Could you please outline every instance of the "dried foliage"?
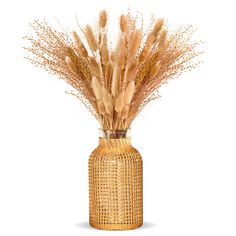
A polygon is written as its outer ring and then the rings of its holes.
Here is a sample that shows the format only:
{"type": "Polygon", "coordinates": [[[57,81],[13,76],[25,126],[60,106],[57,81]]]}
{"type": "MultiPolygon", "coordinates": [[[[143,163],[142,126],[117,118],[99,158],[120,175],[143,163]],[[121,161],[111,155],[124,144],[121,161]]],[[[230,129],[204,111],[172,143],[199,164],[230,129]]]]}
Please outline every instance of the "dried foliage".
{"type": "Polygon", "coordinates": [[[108,16],[106,10],[99,13],[98,26],[95,30],[90,25],[86,25],[80,32],[72,31],[71,35],[65,32],[61,32],[53,28],[45,21],[35,20],[31,25],[35,33],[34,37],[29,36],[23,37],[30,42],[30,46],[24,48],[32,54],[26,58],[35,65],[44,68],[50,73],[57,75],[71,85],[75,89],[70,93],[79,98],[92,114],[97,118],[104,129],[112,129],[112,130],[129,128],[133,120],[142,109],[152,100],[158,98],[158,89],[164,83],[195,67],[199,63],[195,58],[201,53],[196,50],[200,42],[191,43],[191,37],[194,31],[192,26],[183,26],[172,32],[168,31],[164,19],[153,19],[147,31],[137,27],[137,18],[133,17],[130,13],[121,15],[119,21],[119,38],[115,48],[109,48],[107,40],[107,28],[108,16]]]}

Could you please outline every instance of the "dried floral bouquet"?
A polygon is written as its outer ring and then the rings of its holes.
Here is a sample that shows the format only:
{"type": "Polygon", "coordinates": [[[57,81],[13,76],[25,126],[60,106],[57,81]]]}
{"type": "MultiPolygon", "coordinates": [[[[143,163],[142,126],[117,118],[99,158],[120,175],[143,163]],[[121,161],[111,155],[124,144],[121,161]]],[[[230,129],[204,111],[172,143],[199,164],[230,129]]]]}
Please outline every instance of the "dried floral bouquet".
{"type": "Polygon", "coordinates": [[[142,23],[140,27],[137,26],[137,18],[129,13],[121,15],[119,19],[119,38],[116,46],[112,48],[107,38],[108,20],[108,13],[104,10],[100,12],[96,30],[89,25],[80,28],[80,32],[74,31],[70,33],[64,30],[59,31],[50,26],[46,21],[35,20],[31,25],[35,33],[35,37],[27,36],[24,38],[30,42],[30,47],[24,47],[32,54],[27,57],[32,63],[45,69],[49,72],[57,75],[71,85],[74,90],[69,93],[79,98],[100,123],[103,129],[118,130],[129,128],[133,120],[146,104],[159,97],[158,90],[161,85],[169,80],[177,77],[182,73],[195,67],[200,62],[194,59],[200,54],[196,49],[200,42],[191,43],[191,37],[194,30],[192,26],[183,26],[174,31],[169,32],[165,20],[152,17],[149,29],[145,30],[142,23]]]}

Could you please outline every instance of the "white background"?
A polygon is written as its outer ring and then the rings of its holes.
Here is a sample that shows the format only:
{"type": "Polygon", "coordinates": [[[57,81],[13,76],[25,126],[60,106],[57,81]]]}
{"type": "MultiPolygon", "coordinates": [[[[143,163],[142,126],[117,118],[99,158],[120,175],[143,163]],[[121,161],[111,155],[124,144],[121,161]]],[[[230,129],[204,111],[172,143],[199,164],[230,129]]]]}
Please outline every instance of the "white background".
{"type": "Polygon", "coordinates": [[[235,116],[236,87],[235,64],[236,46],[234,1],[180,0],[136,1],[104,1],[42,0],[38,1],[22,0],[18,1],[8,0],[0,3],[0,163],[0,236],[21,235],[27,236],[78,235],[142,235],[219,236],[236,236],[236,156],[235,146],[236,133],[235,116]],[[115,23],[119,13],[126,10],[129,6],[135,11],[140,10],[147,16],[151,13],[168,18],[170,26],[185,23],[194,24],[198,29],[196,37],[204,41],[205,54],[201,58],[204,62],[200,67],[163,87],[160,91],[162,98],[148,106],[132,125],[132,133],[133,143],[143,156],[144,168],[144,226],[137,230],[120,232],[101,231],[90,228],[88,224],[88,187],[87,164],[88,157],[98,142],[98,124],[78,101],[64,92],[68,87],[65,83],[32,66],[23,58],[26,54],[21,48],[25,43],[21,37],[30,33],[28,23],[35,18],[46,18],[53,22],[55,16],[67,26],[74,26],[76,12],[81,24],[94,22],[98,11],[104,8],[110,11],[110,16],[115,23]]]}

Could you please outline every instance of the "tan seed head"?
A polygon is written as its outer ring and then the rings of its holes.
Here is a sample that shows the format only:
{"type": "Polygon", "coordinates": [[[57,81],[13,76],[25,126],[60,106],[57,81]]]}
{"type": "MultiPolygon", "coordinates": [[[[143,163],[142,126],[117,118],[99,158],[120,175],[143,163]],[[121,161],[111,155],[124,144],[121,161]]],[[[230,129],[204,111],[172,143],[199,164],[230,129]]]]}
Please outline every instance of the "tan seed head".
{"type": "Polygon", "coordinates": [[[72,33],[72,37],[74,44],[75,48],[78,52],[79,54],[85,58],[88,56],[88,53],[81,40],[77,33],[74,30],[72,33]]]}
{"type": "Polygon", "coordinates": [[[100,12],[99,17],[99,27],[101,28],[105,28],[107,21],[107,12],[104,10],[100,12]]]}
{"type": "Polygon", "coordinates": [[[122,111],[122,110],[124,103],[124,92],[122,92],[116,97],[115,106],[115,110],[117,113],[121,113],[122,111]]]}
{"type": "Polygon", "coordinates": [[[65,59],[65,61],[67,65],[71,72],[76,73],[77,73],[77,67],[75,63],[74,62],[70,57],[66,56],[65,59]]]}
{"type": "Polygon", "coordinates": [[[101,86],[98,80],[95,76],[92,77],[92,81],[91,85],[94,92],[94,94],[97,100],[101,100],[103,96],[103,91],[101,86]]]}
{"type": "Polygon", "coordinates": [[[125,90],[124,95],[124,104],[126,104],[126,105],[131,103],[133,96],[133,95],[135,91],[135,82],[133,81],[131,81],[125,90]]]}
{"type": "Polygon", "coordinates": [[[128,29],[128,25],[127,16],[123,15],[122,15],[120,17],[120,30],[124,33],[125,31],[126,33],[128,29]]]}
{"type": "Polygon", "coordinates": [[[86,25],[84,31],[85,35],[87,39],[87,41],[91,50],[95,52],[98,48],[98,44],[94,34],[90,25],[86,25]]]}

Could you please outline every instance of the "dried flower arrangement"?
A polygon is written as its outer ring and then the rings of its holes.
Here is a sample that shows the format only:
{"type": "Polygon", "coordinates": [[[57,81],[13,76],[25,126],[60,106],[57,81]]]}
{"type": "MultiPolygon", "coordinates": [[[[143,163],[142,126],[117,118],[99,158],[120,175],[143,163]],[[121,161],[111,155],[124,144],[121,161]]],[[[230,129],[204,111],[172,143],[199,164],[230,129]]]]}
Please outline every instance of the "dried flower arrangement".
{"type": "Polygon", "coordinates": [[[111,47],[108,41],[108,17],[106,11],[100,11],[97,29],[92,28],[89,24],[80,29],[80,34],[75,31],[69,33],[65,30],[59,31],[52,27],[45,21],[35,20],[31,25],[36,35],[35,37],[28,36],[24,38],[30,42],[30,46],[26,48],[32,55],[26,58],[32,63],[45,69],[49,72],[57,75],[71,85],[75,89],[69,93],[79,98],[100,123],[103,132],[99,139],[99,144],[89,157],[89,221],[91,226],[101,229],[117,230],[132,229],[139,227],[143,224],[143,200],[142,159],[140,154],[131,144],[131,140],[127,131],[135,117],[149,102],[158,98],[158,91],[161,85],[172,79],[177,77],[182,73],[195,67],[199,62],[195,59],[201,53],[196,49],[200,42],[191,43],[191,37],[194,31],[192,26],[183,26],[172,32],[168,31],[165,20],[152,18],[149,28],[144,31],[143,20],[138,28],[138,18],[129,13],[119,16],[119,37],[116,47],[111,47]]]}
{"type": "Polygon", "coordinates": [[[35,37],[27,36],[24,38],[29,41],[31,45],[25,48],[34,56],[27,57],[32,63],[45,69],[49,72],[57,75],[71,85],[75,89],[69,93],[79,98],[88,109],[99,121],[103,129],[117,130],[130,128],[131,123],[144,106],[152,100],[158,98],[158,90],[161,85],[169,80],[177,77],[182,73],[195,67],[199,62],[194,59],[200,54],[196,49],[200,42],[191,43],[191,37],[194,30],[192,26],[183,26],[172,32],[168,31],[166,23],[164,19],[157,19],[153,18],[148,29],[144,31],[143,26],[137,27],[137,17],[133,16],[129,13],[121,15],[119,19],[119,38],[116,47],[112,48],[109,45],[107,35],[108,23],[108,13],[104,10],[99,13],[98,28],[94,30],[89,24],[82,28],[80,27],[82,35],[75,31],[70,34],[65,31],[61,32],[53,28],[45,21],[35,20],[31,25],[36,35],[35,37]]]}

